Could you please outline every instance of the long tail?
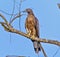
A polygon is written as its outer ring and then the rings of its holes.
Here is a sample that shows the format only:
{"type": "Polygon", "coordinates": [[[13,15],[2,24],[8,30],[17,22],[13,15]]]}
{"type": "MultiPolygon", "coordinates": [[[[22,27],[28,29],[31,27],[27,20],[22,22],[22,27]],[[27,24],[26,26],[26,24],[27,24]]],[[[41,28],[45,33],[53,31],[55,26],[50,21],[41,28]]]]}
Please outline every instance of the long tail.
{"type": "Polygon", "coordinates": [[[35,52],[37,53],[41,50],[40,45],[40,43],[36,41],[33,41],[33,44],[35,52]]]}
{"type": "Polygon", "coordinates": [[[34,49],[37,54],[39,53],[40,50],[41,52],[41,49],[44,55],[44,57],[48,57],[47,56],[40,42],[34,41],[33,40],[34,49]]]}

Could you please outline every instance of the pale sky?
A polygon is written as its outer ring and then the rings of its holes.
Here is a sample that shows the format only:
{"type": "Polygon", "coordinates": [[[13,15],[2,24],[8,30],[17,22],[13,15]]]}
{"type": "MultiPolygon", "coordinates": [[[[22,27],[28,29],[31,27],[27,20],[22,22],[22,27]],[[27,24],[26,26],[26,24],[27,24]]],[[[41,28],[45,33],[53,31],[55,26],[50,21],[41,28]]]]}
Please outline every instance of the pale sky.
{"type": "MultiPolygon", "coordinates": [[[[35,0],[37,1],[33,0],[27,0],[23,2],[21,7],[21,11],[26,9],[27,8],[31,8],[33,11],[36,17],[38,18],[39,22],[40,26],[39,24],[40,30],[40,37],[43,38],[52,40],[56,40],[60,41],[60,10],[57,5],[57,3],[60,3],[60,0],[35,0]]],[[[34,50],[33,45],[33,44],[30,39],[27,39],[26,37],[12,33],[6,32],[0,24],[0,57],[5,57],[7,55],[18,55],[22,56],[20,55],[24,56],[29,57],[27,56],[34,57],[38,57],[34,50]],[[10,40],[10,33],[11,35],[11,43],[10,40]]],[[[54,56],[56,57],[60,57],[60,50],[58,46],[52,44],[42,43],[41,43],[48,57],[53,57],[53,56],[58,49],[59,49],[58,53],[54,56]]],[[[0,0],[0,10],[2,10],[8,13],[12,13],[13,5],[13,1],[15,0],[0,0]]],[[[25,27],[25,22],[26,16],[22,16],[20,21],[21,31],[26,32],[25,27]]],[[[17,0],[15,2],[15,9],[14,13],[18,13],[19,8],[18,4],[19,6],[20,0],[17,1],[17,0]]],[[[11,24],[14,26],[14,28],[19,29],[19,19],[18,19],[16,20],[11,24]]],[[[4,13],[0,11],[0,13],[1,13],[5,16],[8,21],[9,21],[11,16],[7,15],[4,13]]],[[[39,52],[39,56],[42,57],[44,57],[43,53],[41,52],[43,51],[39,52]]],[[[1,19],[0,17],[0,21],[4,21],[1,19]]]]}

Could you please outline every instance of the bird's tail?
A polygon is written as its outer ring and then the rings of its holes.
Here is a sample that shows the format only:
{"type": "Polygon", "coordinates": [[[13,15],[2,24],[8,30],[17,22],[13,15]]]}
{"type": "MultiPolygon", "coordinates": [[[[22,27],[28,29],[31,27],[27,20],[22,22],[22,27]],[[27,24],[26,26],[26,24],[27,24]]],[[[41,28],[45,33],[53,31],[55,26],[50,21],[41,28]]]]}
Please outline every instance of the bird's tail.
{"type": "Polygon", "coordinates": [[[41,50],[40,47],[40,43],[36,41],[33,41],[33,44],[35,52],[37,53],[41,50]]]}

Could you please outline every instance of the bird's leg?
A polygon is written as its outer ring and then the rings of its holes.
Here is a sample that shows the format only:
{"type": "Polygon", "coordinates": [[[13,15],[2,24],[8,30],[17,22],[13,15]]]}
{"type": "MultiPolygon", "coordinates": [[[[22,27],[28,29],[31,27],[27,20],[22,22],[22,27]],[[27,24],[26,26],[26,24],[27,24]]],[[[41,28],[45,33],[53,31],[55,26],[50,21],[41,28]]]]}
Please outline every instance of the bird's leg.
{"type": "Polygon", "coordinates": [[[35,35],[30,36],[34,39],[35,39],[35,35]]]}
{"type": "Polygon", "coordinates": [[[31,38],[32,37],[34,39],[36,35],[36,30],[34,29],[33,29],[31,38]]]}
{"type": "Polygon", "coordinates": [[[31,36],[31,31],[29,30],[27,34],[30,36],[31,36]]]}
{"type": "Polygon", "coordinates": [[[31,35],[31,31],[27,29],[26,29],[28,37],[29,36],[31,35]]]}

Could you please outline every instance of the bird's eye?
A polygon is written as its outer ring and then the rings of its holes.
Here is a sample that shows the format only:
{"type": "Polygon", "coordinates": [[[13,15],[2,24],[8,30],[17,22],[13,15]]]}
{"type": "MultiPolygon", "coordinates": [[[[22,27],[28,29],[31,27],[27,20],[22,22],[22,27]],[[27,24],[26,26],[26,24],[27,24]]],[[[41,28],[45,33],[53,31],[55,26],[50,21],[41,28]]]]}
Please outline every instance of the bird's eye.
{"type": "Polygon", "coordinates": [[[28,13],[30,13],[29,10],[28,13]]]}

